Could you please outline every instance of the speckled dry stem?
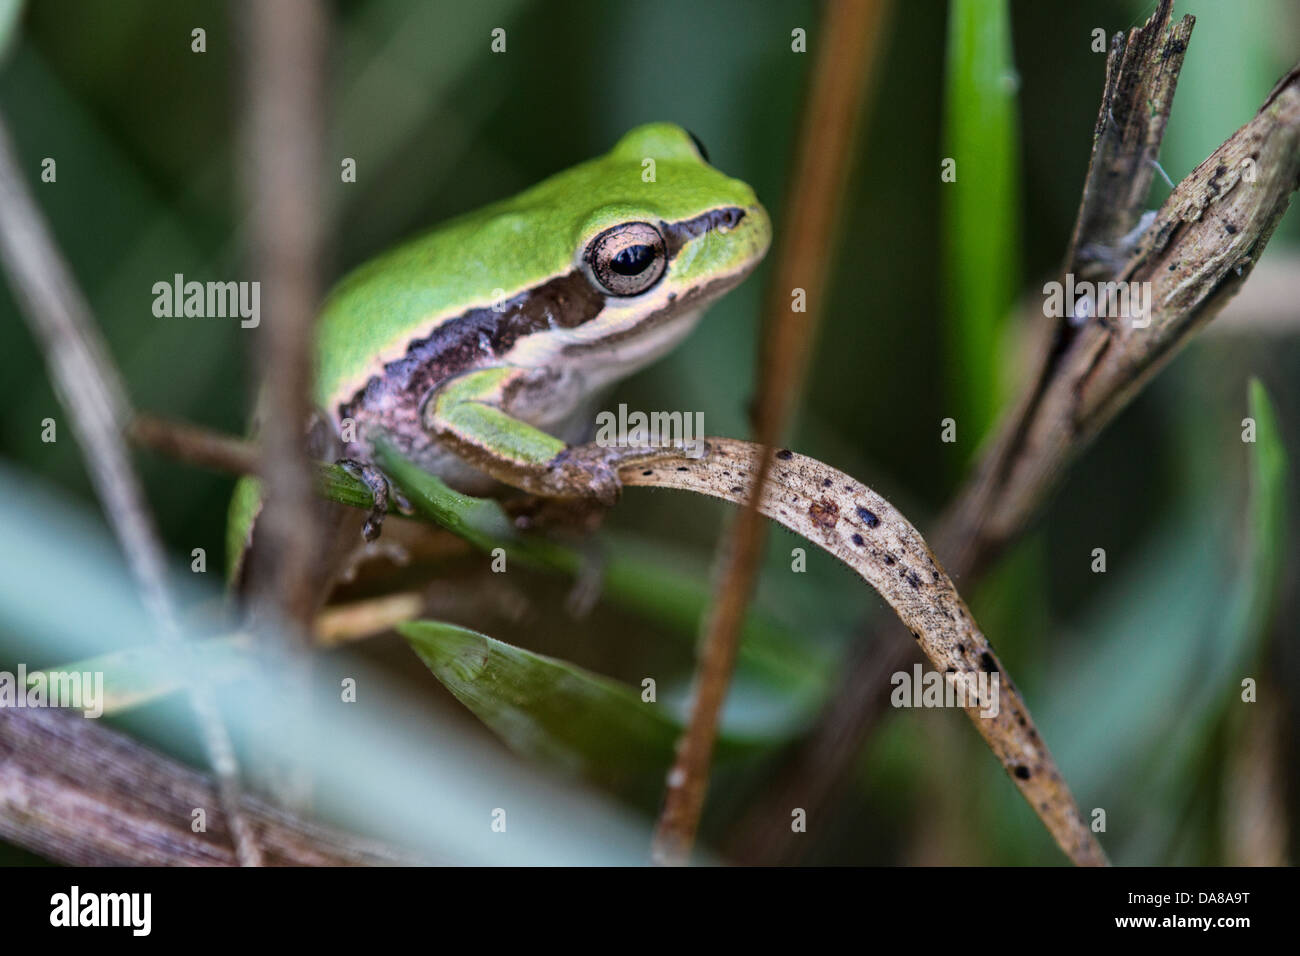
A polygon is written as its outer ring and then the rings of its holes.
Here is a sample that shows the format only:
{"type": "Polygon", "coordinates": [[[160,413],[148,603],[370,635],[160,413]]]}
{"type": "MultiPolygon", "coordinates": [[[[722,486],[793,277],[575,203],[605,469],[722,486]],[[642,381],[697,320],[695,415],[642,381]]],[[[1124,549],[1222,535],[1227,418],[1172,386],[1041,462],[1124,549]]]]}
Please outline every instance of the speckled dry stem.
{"type": "MultiPolygon", "coordinates": [[[[966,710],[1013,780],[1070,859],[1080,865],[1104,865],[1105,856],[1078,809],[1045,744],[1040,739],[1025,704],[948,577],[917,530],[882,497],[849,476],[814,459],[782,450],[758,499],[758,511],[819,546],[853,569],[886,600],[913,634],[936,669],[951,674],[998,674],[1000,700],[996,716],[981,717],[979,702],[966,710]]],[[[693,459],[667,451],[648,453],[619,468],[623,483],[688,490],[742,504],[748,500],[760,461],[760,445],[711,437],[705,458],[693,459]]]]}

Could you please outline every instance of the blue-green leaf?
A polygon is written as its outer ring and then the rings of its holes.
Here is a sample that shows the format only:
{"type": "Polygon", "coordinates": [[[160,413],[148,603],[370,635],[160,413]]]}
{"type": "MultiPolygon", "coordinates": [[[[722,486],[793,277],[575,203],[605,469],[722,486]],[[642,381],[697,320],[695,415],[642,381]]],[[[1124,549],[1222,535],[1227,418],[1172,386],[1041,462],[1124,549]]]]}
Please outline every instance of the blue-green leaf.
{"type": "Polygon", "coordinates": [[[250,650],[251,643],[245,635],[191,641],[185,646],[158,642],[113,652],[28,674],[29,681],[39,673],[49,678],[58,673],[102,674],[102,715],[112,715],[122,713],[185,689],[186,685],[182,654],[192,655],[192,663],[205,682],[216,685],[254,676],[258,664],[250,650]]]}
{"type": "Polygon", "coordinates": [[[10,48],[15,41],[24,4],[24,0],[0,0],[0,64],[4,61],[10,48]]]}

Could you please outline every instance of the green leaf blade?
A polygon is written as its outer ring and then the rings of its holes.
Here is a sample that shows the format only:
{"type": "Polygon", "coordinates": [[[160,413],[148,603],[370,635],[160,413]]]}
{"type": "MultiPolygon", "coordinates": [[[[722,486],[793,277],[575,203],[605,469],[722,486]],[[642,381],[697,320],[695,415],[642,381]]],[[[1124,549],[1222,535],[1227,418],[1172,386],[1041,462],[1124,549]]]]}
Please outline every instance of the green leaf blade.
{"type": "Polygon", "coordinates": [[[942,183],[946,226],[944,238],[948,371],[965,447],[974,448],[992,425],[1006,395],[1001,359],[1002,341],[1015,296],[1019,272],[1017,78],[1013,63],[1009,11],[1007,0],[951,0],[949,16],[945,118],[945,157],[956,161],[956,181],[942,183]]]}
{"type": "Polygon", "coordinates": [[[487,726],[517,752],[546,764],[617,788],[658,784],[670,763],[679,725],[659,704],[644,701],[630,688],[560,660],[540,655],[449,623],[421,621],[400,625],[398,629],[441,683],[487,726]]]}

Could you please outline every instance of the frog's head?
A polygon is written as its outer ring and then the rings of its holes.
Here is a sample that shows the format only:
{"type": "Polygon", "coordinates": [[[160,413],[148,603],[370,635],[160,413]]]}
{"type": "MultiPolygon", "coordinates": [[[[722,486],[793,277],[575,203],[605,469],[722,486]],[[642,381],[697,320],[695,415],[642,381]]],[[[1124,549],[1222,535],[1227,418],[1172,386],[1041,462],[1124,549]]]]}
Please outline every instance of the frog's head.
{"type": "MultiPolygon", "coordinates": [[[[494,360],[522,366],[562,363],[582,369],[589,384],[613,379],[656,358],[687,333],[705,306],[740,282],[761,260],[770,243],[770,220],[748,185],[711,167],[699,141],[677,125],[662,123],[637,127],[622,137],[608,153],[558,173],[515,196],[460,217],[365,264],[336,287],[321,318],[318,390],[321,407],[334,407],[446,323],[458,321],[473,333],[471,347],[486,337],[494,360]]],[[[466,346],[465,354],[477,360],[488,353],[466,346]]]]}
{"type": "Polygon", "coordinates": [[[565,244],[552,255],[565,257],[570,274],[584,278],[600,304],[545,344],[569,354],[602,349],[623,366],[644,364],[668,348],[688,331],[704,307],[744,279],[759,263],[770,245],[771,221],[750,186],[711,167],[700,141],[677,125],[662,123],[640,126],[625,134],[608,153],[555,176],[516,198],[514,208],[548,208],[557,226],[548,241],[565,244]]]}
{"type": "MultiPolygon", "coordinates": [[[[579,231],[578,264],[608,297],[627,300],[663,287],[664,296],[698,294],[715,285],[724,292],[750,272],[764,256],[770,241],[770,221],[750,186],[711,167],[703,147],[693,135],[673,124],[651,124],[629,131],[609,153],[590,164],[603,188],[588,193],[587,210],[579,231]]],[[[581,166],[572,172],[579,175],[589,170],[581,166]]]]}

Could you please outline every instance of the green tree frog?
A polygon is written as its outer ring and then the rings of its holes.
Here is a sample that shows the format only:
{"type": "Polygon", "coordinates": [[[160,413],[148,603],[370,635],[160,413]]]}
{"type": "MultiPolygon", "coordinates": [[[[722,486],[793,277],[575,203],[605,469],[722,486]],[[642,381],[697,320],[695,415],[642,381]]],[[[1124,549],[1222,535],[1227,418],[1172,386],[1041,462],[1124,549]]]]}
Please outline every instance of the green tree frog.
{"type": "MultiPolygon", "coordinates": [[[[358,462],[380,501],[384,496],[372,466],[373,442],[380,435],[411,460],[466,494],[491,494],[503,484],[543,497],[613,500],[620,488],[611,457],[572,451],[567,443],[589,436],[594,403],[606,388],[663,355],[692,330],[706,306],[742,281],[758,265],[770,242],[770,220],[749,186],[712,168],[697,139],[678,126],[662,123],[633,128],[606,154],[555,175],[513,197],[461,216],[362,265],[341,281],[328,297],[318,323],[313,454],[358,462]]],[[[235,492],[230,523],[231,575],[236,574],[261,502],[258,482],[245,478],[235,492]]]]}

